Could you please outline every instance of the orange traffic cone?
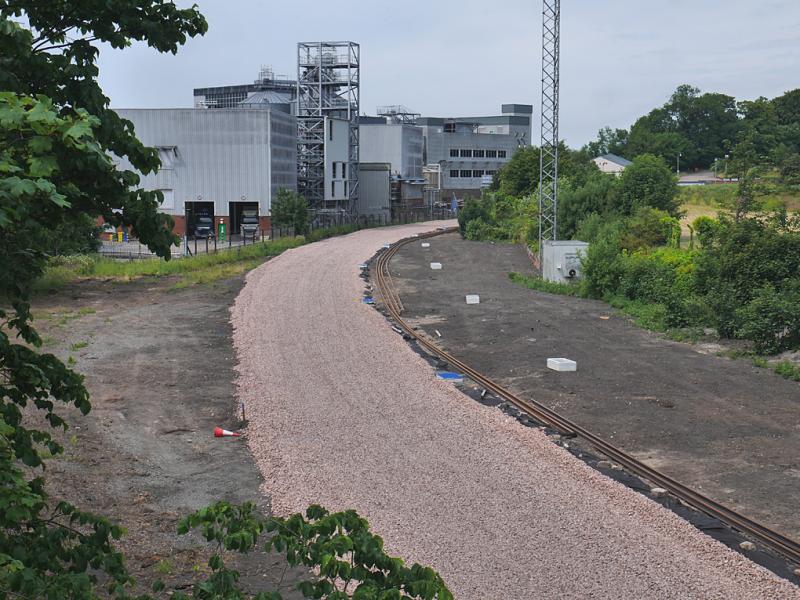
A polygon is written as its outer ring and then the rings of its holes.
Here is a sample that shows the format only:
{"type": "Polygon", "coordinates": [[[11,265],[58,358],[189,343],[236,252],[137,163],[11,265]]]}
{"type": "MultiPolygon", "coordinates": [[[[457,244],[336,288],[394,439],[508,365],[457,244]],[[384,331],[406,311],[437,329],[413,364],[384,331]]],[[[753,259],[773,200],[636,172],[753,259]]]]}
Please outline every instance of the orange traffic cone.
{"type": "Polygon", "coordinates": [[[239,437],[240,435],[239,433],[233,432],[223,429],[217,426],[214,430],[214,437],[239,437]]]}

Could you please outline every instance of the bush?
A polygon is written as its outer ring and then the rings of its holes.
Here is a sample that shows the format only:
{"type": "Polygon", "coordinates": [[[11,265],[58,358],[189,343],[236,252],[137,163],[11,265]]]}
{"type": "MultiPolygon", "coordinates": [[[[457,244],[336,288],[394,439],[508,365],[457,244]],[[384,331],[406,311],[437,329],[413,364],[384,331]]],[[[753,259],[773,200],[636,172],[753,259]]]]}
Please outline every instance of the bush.
{"type": "Polygon", "coordinates": [[[780,220],[761,220],[750,218],[738,221],[722,218],[719,225],[698,256],[696,272],[696,292],[706,297],[715,315],[715,324],[720,334],[726,337],[734,337],[741,328],[741,318],[737,316],[737,311],[746,306],[755,298],[756,292],[763,296],[763,288],[770,286],[779,292],[800,273],[800,233],[788,223],[782,225],[780,220]]]}
{"type": "Polygon", "coordinates": [[[618,180],[615,176],[601,173],[598,169],[589,173],[586,182],[582,185],[577,186],[568,181],[561,185],[559,191],[558,220],[559,238],[564,239],[570,239],[575,236],[582,221],[592,214],[607,214],[612,209],[614,196],[616,192],[618,180]]]}
{"type": "Polygon", "coordinates": [[[623,255],[622,260],[623,273],[620,279],[619,292],[629,299],[661,304],[665,308],[664,321],[667,327],[682,327],[701,324],[708,313],[701,300],[695,297],[693,287],[694,253],[668,248],[661,248],[650,252],[641,251],[630,255],[623,255]]]}
{"type": "Polygon", "coordinates": [[[789,156],[782,162],[780,172],[781,180],[784,184],[791,185],[800,185],[800,154],[793,154],[789,156]]]}
{"type": "Polygon", "coordinates": [[[719,222],[712,218],[704,215],[698,217],[692,222],[691,226],[694,232],[696,233],[701,246],[706,246],[712,242],[719,228],[719,222]]]}
{"type": "Polygon", "coordinates": [[[755,291],[753,298],[746,306],[735,311],[738,324],[735,332],[737,337],[752,340],[755,344],[754,348],[758,353],[773,354],[789,349],[800,347],[800,279],[796,279],[782,292],[777,290],[771,285],[767,285],[755,291]]]}
{"type": "Polygon", "coordinates": [[[677,180],[671,170],[661,158],[648,154],[643,154],[635,158],[632,164],[628,166],[622,174],[619,181],[619,192],[615,197],[615,209],[622,214],[627,215],[633,214],[639,207],[652,207],[666,212],[674,216],[678,214],[679,204],[677,200],[678,191],[677,180]]]}
{"type": "Polygon", "coordinates": [[[273,225],[280,227],[292,227],[296,235],[301,235],[307,232],[309,219],[308,206],[306,200],[293,191],[282,188],[278,190],[277,195],[271,205],[271,216],[273,225]]]}

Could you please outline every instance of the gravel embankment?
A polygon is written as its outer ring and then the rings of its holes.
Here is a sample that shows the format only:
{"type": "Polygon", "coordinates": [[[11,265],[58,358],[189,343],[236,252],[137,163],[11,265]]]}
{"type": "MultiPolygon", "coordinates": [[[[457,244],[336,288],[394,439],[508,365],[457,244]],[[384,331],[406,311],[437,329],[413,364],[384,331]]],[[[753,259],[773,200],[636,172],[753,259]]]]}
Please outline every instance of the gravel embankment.
{"type": "Polygon", "coordinates": [[[394,333],[380,314],[361,302],[363,287],[357,267],[385,243],[433,229],[441,223],[365,231],[292,250],[250,273],[232,311],[239,368],[238,395],[246,403],[250,423],[248,441],[261,469],[276,513],[285,515],[317,502],[334,511],[352,507],[368,519],[391,553],[438,569],[459,600],[554,598],[733,598],[800,599],[800,590],[707,537],[665,509],[592,470],[536,430],[527,429],[498,410],[484,407],[434,377],[433,370],[394,333]]]}

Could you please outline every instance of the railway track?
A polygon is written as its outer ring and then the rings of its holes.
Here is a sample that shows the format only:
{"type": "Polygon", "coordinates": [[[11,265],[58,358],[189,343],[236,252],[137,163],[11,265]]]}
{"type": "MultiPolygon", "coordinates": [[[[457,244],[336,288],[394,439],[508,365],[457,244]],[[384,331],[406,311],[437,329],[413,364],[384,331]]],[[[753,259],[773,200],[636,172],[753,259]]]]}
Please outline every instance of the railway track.
{"type": "Polygon", "coordinates": [[[722,522],[790,561],[796,568],[800,563],[800,543],[793,540],[741,514],[652,468],[584,428],[534,400],[524,399],[499,385],[489,378],[440,348],[430,339],[410,327],[402,317],[404,308],[393,283],[389,268],[390,261],[404,245],[456,230],[452,229],[443,229],[416,237],[402,240],[392,245],[379,255],[372,271],[380,298],[386,310],[396,326],[431,354],[446,362],[484,388],[528,415],[535,420],[565,435],[580,437],[601,453],[621,466],[629,472],[647,480],[657,487],[661,487],[687,505],[722,522]]]}

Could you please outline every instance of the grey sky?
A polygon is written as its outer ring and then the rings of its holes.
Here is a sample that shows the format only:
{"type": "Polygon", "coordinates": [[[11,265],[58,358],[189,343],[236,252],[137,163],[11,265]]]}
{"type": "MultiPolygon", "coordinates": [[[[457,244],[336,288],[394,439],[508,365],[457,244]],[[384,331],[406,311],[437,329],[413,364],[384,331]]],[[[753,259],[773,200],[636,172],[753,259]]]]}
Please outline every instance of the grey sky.
{"type": "MultiPolygon", "coordinates": [[[[373,0],[316,0],[301,2],[242,0],[197,0],[210,25],[207,36],[188,42],[176,56],[160,55],[140,45],[121,52],[103,49],[100,62],[101,82],[115,107],[167,107],[192,106],[192,88],[251,82],[262,64],[273,66],[276,73],[295,76],[296,41],[353,40],[362,44],[362,112],[373,114],[377,105],[403,104],[429,116],[459,116],[496,114],[503,102],[539,104],[541,0],[407,0],[393,3],[373,0]]],[[[575,147],[593,138],[600,126],[627,127],[639,115],[664,102],[682,82],[742,99],[776,95],[800,86],[800,2],[796,0],[563,0],[562,5],[562,137],[575,147]]]]}

